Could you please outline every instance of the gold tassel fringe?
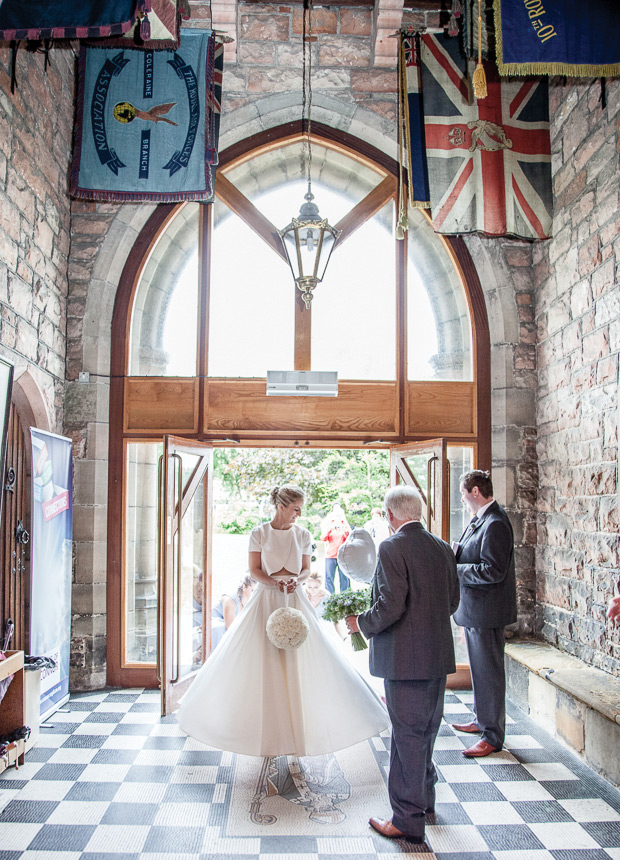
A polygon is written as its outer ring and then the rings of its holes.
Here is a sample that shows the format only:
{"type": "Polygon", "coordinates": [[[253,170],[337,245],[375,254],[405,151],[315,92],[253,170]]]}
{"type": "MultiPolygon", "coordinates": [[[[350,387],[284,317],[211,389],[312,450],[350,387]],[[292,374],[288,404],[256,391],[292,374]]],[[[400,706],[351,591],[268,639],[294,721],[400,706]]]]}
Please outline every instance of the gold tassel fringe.
{"type": "Polygon", "coordinates": [[[488,94],[486,77],[484,68],[481,62],[475,68],[472,79],[474,94],[477,100],[486,98],[488,94]]]}
{"type": "Polygon", "coordinates": [[[478,63],[474,71],[472,81],[475,99],[482,99],[486,98],[488,93],[486,77],[484,68],[482,64],[482,27],[481,4],[481,0],[478,0],[478,63]]]}
{"type": "Polygon", "coordinates": [[[499,74],[503,76],[558,75],[569,77],[614,77],[620,75],[620,63],[604,64],[576,64],[556,62],[545,63],[537,62],[503,63],[503,46],[501,12],[501,0],[494,0],[494,12],[496,43],[496,62],[499,74]]]}

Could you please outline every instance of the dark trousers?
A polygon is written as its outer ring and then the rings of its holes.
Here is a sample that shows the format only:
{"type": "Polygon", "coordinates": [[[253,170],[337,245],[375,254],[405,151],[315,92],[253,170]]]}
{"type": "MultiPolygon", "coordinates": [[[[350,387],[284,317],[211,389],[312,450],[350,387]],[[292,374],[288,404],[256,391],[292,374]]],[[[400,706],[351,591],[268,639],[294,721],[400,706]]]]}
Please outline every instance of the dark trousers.
{"type": "Polygon", "coordinates": [[[482,733],[482,740],[501,750],[505,739],[505,694],[506,690],[504,656],[505,634],[502,628],[465,628],[465,632],[469,658],[474,696],[474,711],[476,715],[476,721],[482,733]]]}
{"type": "Polygon", "coordinates": [[[446,676],[437,679],[423,680],[385,680],[386,702],[392,725],[390,764],[388,787],[394,826],[407,835],[420,840],[424,839],[425,811],[434,809],[437,775],[432,759],[433,749],[443,712],[446,676]]]}
{"type": "Polygon", "coordinates": [[[337,558],[325,558],[325,587],[331,594],[335,594],[335,576],[336,568],[338,569],[340,589],[341,592],[349,588],[350,584],[350,580],[340,569],[338,565],[337,558]]]}

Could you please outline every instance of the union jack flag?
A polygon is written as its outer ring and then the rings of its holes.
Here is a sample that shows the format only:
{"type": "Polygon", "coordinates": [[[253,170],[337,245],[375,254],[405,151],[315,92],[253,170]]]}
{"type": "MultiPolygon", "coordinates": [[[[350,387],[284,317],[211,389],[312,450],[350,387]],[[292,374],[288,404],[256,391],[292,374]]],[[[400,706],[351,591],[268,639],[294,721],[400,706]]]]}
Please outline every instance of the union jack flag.
{"type": "Polygon", "coordinates": [[[448,234],[480,232],[493,236],[512,235],[528,239],[542,239],[551,237],[552,221],[552,194],[547,82],[539,79],[501,81],[493,63],[484,63],[487,80],[488,96],[480,101],[473,98],[466,60],[460,56],[457,38],[425,34],[422,38],[422,78],[424,98],[426,150],[433,224],[436,232],[448,234]]]}
{"type": "Polygon", "coordinates": [[[420,78],[420,57],[418,36],[401,34],[401,49],[400,64],[402,108],[404,119],[405,146],[407,154],[407,165],[409,180],[409,199],[412,205],[419,208],[430,208],[430,200],[425,152],[424,119],[420,78]]]}

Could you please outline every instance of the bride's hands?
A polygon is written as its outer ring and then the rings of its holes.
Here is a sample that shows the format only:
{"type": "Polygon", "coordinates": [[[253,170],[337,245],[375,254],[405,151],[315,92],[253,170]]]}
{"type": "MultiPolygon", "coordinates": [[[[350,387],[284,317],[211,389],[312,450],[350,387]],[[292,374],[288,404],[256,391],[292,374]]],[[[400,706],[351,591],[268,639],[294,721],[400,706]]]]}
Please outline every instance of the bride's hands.
{"type": "Polygon", "coordinates": [[[289,594],[293,593],[297,587],[297,583],[295,579],[292,578],[286,581],[282,580],[278,581],[278,587],[283,594],[285,591],[289,594]]]}

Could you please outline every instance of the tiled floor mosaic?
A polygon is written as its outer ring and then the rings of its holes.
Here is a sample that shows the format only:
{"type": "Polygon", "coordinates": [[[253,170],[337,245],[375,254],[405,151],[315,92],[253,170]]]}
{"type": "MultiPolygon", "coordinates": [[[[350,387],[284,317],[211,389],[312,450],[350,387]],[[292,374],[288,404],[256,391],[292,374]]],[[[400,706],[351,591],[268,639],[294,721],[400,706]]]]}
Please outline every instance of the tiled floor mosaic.
{"type": "MultiPolygon", "coordinates": [[[[339,824],[347,822],[346,805],[357,791],[333,757],[322,757],[319,778],[313,759],[291,760],[265,771],[263,801],[275,794],[282,810],[276,835],[269,834],[269,815],[256,816],[257,807],[238,809],[241,794],[232,790],[243,757],[212,750],[182,735],[173,717],[159,718],[159,697],[155,691],[125,690],[72,697],[66,713],[56,713],[18,772],[11,768],[0,776],[0,860],[196,860],[234,857],[244,860],[339,860],[353,856],[359,860],[387,859],[395,854],[452,860],[620,860],[620,794],[511,706],[506,750],[485,759],[467,760],[459,753],[473,738],[455,733],[449,723],[468,721],[472,694],[449,692],[434,756],[439,773],[436,814],[427,818],[427,845],[388,841],[364,826],[351,834],[351,815],[340,837],[339,824]]],[[[372,779],[377,779],[375,797],[386,797],[382,781],[388,762],[389,737],[371,740],[363,751],[373,765],[363,800],[369,809],[356,809],[361,821],[385,810],[375,808],[372,779]]]]}

